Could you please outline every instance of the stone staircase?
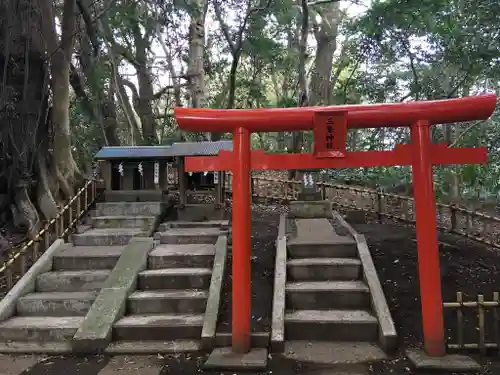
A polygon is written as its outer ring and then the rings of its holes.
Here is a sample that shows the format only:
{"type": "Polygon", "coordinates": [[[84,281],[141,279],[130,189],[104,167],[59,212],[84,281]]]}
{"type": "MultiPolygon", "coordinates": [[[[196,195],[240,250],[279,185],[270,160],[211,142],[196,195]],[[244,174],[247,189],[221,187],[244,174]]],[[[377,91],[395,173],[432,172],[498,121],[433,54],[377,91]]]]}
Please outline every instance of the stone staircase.
{"type": "Polygon", "coordinates": [[[341,233],[327,218],[301,218],[291,220],[295,228],[291,239],[287,241],[284,258],[286,263],[286,279],[283,283],[285,302],[283,310],[284,328],[284,337],[285,341],[296,340],[314,342],[377,342],[380,337],[380,323],[376,313],[373,309],[373,296],[363,271],[364,264],[360,258],[356,240],[347,233],[341,233]]]}
{"type": "Polygon", "coordinates": [[[84,225],[71,237],[72,242],[58,246],[50,258],[42,256],[21,281],[24,286],[18,288],[11,296],[7,295],[0,309],[0,351],[40,351],[42,346],[48,351],[62,352],[71,350],[71,340],[75,334],[129,241],[134,236],[146,237],[150,235],[157,219],[162,213],[162,202],[108,202],[98,204],[91,218],[91,225],[84,225]]]}
{"type": "Polygon", "coordinates": [[[107,202],[103,203],[98,203],[96,209],[91,216],[91,224],[89,228],[85,228],[80,233],[72,235],[72,240],[75,246],[97,246],[126,245],[134,237],[146,237],[150,235],[154,228],[155,223],[157,219],[162,213],[162,204],[158,202],[107,202]]]}
{"type": "Polygon", "coordinates": [[[211,278],[217,239],[224,232],[221,228],[221,222],[173,222],[161,224],[155,236],[157,242],[155,247],[148,255],[147,269],[138,274],[137,289],[128,296],[125,316],[116,322],[113,327],[114,351],[133,346],[133,342],[139,342],[146,347],[152,347],[156,345],[164,351],[194,351],[200,349],[200,341],[211,278]]]}
{"type": "Polygon", "coordinates": [[[67,346],[70,351],[69,341],[74,335],[118,259],[124,246],[75,246],[69,243],[63,245],[58,253],[54,255],[52,269],[37,276],[34,282],[34,291],[20,297],[16,302],[14,315],[8,319],[0,322],[0,334],[1,342],[0,347],[16,347],[20,348],[35,343],[51,343],[53,347],[67,346]]]}

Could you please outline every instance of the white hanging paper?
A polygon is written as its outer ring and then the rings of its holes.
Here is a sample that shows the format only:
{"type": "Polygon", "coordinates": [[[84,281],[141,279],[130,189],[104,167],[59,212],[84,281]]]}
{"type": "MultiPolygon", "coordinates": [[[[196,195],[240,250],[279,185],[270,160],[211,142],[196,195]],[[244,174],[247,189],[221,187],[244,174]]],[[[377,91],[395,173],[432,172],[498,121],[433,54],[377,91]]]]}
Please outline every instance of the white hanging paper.
{"type": "Polygon", "coordinates": [[[303,176],[303,181],[304,187],[308,188],[309,187],[313,187],[314,185],[313,175],[310,173],[305,173],[303,176]]]}
{"type": "Polygon", "coordinates": [[[156,162],[154,164],[154,183],[155,185],[159,184],[159,164],[160,163],[156,162]]]}
{"type": "Polygon", "coordinates": [[[124,171],[123,162],[121,162],[118,167],[118,170],[121,176],[123,177],[124,175],[124,171]]]}
{"type": "Polygon", "coordinates": [[[217,172],[213,172],[214,176],[214,184],[218,184],[219,182],[219,173],[217,172]]]}
{"type": "Polygon", "coordinates": [[[138,166],[138,170],[140,175],[143,176],[143,169],[142,162],[140,162],[138,166]]]}

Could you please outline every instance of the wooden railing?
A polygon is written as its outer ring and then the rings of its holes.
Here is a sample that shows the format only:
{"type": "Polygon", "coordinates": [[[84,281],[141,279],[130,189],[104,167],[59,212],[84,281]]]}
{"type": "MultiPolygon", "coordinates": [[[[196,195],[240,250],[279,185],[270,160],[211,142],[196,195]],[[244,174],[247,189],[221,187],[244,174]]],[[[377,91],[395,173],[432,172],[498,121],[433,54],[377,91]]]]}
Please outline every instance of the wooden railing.
{"type": "Polygon", "coordinates": [[[0,269],[0,296],[3,296],[26,272],[32,264],[34,264],[41,254],[58,238],[67,238],[72,232],[85,212],[90,208],[95,201],[96,197],[96,185],[95,180],[88,180],[67,203],[60,211],[55,218],[46,223],[43,229],[38,233],[34,239],[28,240],[17,247],[9,250],[7,254],[4,254],[4,260],[1,264],[0,269]]]}
{"type": "Polygon", "coordinates": [[[456,332],[452,333],[453,337],[450,338],[447,346],[451,349],[460,350],[458,349],[478,350],[484,355],[488,349],[496,349],[500,348],[500,295],[498,292],[493,293],[493,298],[489,301],[485,300],[484,295],[479,294],[476,301],[464,301],[463,293],[457,292],[455,302],[444,302],[445,309],[451,309],[455,310],[456,320],[456,332]],[[473,332],[472,336],[477,336],[477,343],[464,343],[464,337],[467,332],[473,332]]]}
{"type": "MultiPolygon", "coordinates": [[[[375,216],[380,223],[386,218],[407,223],[415,224],[414,201],[411,197],[395,194],[385,193],[377,190],[319,181],[318,185],[321,190],[323,199],[331,201],[338,210],[359,210],[375,216]]],[[[442,231],[463,236],[486,244],[496,248],[500,248],[500,218],[480,212],[467,209],[454,204],[446,204],[438,203],[436,207],[437,227],[442,231]]],[[[302,181],[277,179],[252,175],[251,184],[253,197],[267,200],[276,200],[284,202],[296,200],[301,189],[302,181]]],[[[232,175],[228,173],[225,179],[225,190],[230,193],[232,188],[232,175]]]]}

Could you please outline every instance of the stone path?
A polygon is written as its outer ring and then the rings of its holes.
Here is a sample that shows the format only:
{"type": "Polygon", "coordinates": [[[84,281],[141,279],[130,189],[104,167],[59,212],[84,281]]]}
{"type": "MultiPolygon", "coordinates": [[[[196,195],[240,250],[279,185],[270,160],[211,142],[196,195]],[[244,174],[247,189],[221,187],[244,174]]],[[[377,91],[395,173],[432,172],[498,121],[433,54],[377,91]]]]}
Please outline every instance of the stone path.
{"type": "MultiPolygon", "coordinates": [[[[117,356],[113,357],[105,356],[72,357],[56,356],[18,356],[0,355],[0,375],[38,375],[61,374],[96,375],[113,375],[117,374],[128,375],[189,375],[202,374],[213,375],[228,374],[237,375],[239,372],[203,372],[195,365],[188,365],[189,369],[183,370],[180,364],[173,366],[170,360],[159,355],[139,356],[117,356]]],[[[241,373],[247,375],[265,374],[280,375],[308,374],[321,375],[369,375],[368,366],[364,365],[335,365],[330,368],[302,369],[295,371],[284,367],[280,372],[281,365],[271,367],[266,371],[257,373],[249,372],[241,373]]],[[[196,363],[196,357],[191,359],[196,363]]]]}
{"type": "Polygon", "coordinates": [[[341,238],[335,231],[332,225],[327,219],[323,218],[316,218],[312,219],[296,219],[297,237],[301,240],[333,240],[341,238]]]}

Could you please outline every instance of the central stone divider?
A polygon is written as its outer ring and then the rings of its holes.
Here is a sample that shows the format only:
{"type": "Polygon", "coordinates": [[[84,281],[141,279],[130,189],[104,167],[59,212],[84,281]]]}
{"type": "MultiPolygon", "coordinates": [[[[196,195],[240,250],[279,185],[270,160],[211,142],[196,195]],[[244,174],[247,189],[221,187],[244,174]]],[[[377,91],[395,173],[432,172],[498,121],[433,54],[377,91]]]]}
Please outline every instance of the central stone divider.
{"type": "Polygon", "coordinates": [[[83,353],[94,353],[104,351],[112,341],[112,336],[113,324],[118,320],[124,316],[126,307],[127,298],[131,291],[136,289],[138,273],[147,267],[148,254],[154,247],[154,242],[152,238],[133,238],[123,251],[119,259],[77,331],[73,337],[72,342],[73,351],[83,353]]]}
{"type": "Polygon", "coordinates": [[[160,225],[154,239],[137,237],[131,239],[72,340],[72,347],[75,352],[84,353],[106,352],[112,354],[190,352],[213,348],[215,343],[217,320],[219,310],[223,278],[225,271],[227,256],[227,221],[215,222],[169,222],[160,225]]]}

